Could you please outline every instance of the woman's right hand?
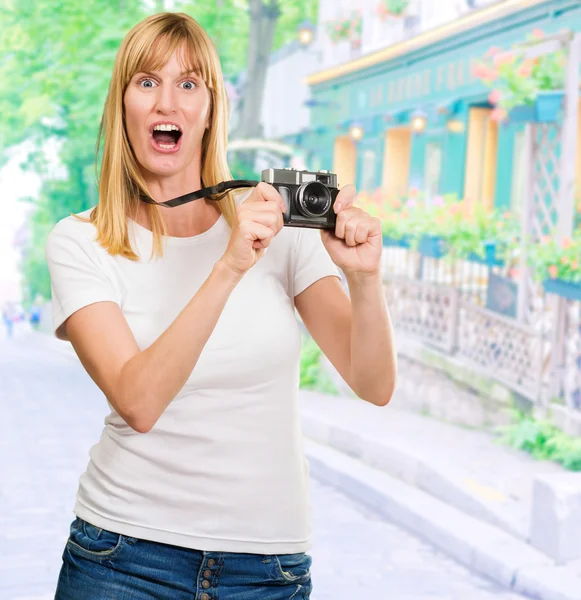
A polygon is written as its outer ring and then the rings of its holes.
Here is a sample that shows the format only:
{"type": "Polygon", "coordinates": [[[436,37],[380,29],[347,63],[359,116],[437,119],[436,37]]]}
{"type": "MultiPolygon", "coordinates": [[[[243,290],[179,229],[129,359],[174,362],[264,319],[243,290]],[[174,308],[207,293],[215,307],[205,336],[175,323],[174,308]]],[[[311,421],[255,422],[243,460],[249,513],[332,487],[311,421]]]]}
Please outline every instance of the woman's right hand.
{"type": "Polygon", "coordinates": [[[283,214],[286,210],[284,200],[275,187],[262,181],[254,189],[248,198],[237,207],[236,219],[233,225],[231,236],[226,250],[220,261],[233,271],[236,275],[241,276],[253,266],[264,254],[271,241],[283,227],[283,214]]]}

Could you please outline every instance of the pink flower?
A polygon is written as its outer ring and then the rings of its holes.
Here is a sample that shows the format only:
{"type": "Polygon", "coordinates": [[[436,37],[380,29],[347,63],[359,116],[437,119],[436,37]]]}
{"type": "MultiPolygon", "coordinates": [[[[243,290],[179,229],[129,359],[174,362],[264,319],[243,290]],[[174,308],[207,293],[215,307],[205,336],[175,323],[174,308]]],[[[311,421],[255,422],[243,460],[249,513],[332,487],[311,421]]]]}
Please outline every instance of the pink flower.
{"type": "Polygon", "coordinates": [[[410,208],[414,208],[416,205],[416,201],[413,199],[409,199],[407,202],[407,206],[410,208]]]}
{"type": "Polygon", "coordinates": [[[488,71],[488,67],[481,63],[473,63],[471,67],[471,71],[473,76],[477,78],[483,78],[488,71]]]}
{"type": "Polygon", "coordinates": [[[432,201],[432,204],[435,206],[443,206],[444,204],[444,200],[442,196],[435,196],[432,201]]]}
{"type": "Polygon", "coordinates": [[[562,248],[565,249],[570,248],[573,244],[571,239],[567,236],[562,241],[562,248]]]}
{"type": "Polygon", "coordinates": [[[568,261],[568,258],[566,256],[562,256],[560,260],[561,264],[566,265],[567,265],[568,261]]]}
{"type": "Polygon", "coordinates": [[[542,38],[544,37],[544,33],[542,29],[538,28],[535,28],[531,33],[532,36],[536,38],[542,38]]]}
{"type": "Polygon", "coordinates": [[[496,47],[497,46],[493,46],[486,52],[485,56],[492,57],[496,56],[497,55],[503,51],[502,48],[496,47]]]}
{"type": "Polygon", "coordinates": [[[579,264],[577,260],[575,260],[570,263],[570,265],[571,269],[576,270],[578,269],[579,264]]]}
{"type": "Polygon", "coordinates": [[[541,243],[546,245],[550,243],[551,243],[552,239],[550,236],[546,235],[545,235],[541,237],[541,243]]]}
{"type": "Polygon", "coordinates": [[[533,68],[533,64],[529,61],[525,62],[524,62],[518,70],[518,74],[523,77],[529,77],[532,73],[533,68]]]}
{"type": "Polygon", "coordinates": [[[496,108],[490,113],[490,117],[493,121],[498,122],[500,122],[506,119],[507,115],[507,111],[505,109],[501,108],[496,108]]]}
{"type": "Polygon", "coordinates": [[[509,52],[504,52],[494,56],[493,62],[495,67],[500,67],[506,64],[510,64],[514,62],[516,57],[513,53],[509,52]]]}
{"type": "Polygon", "coordinates": [[[510,269],[509,274],[511,278],[516,279],[519,275],[519,270],[515,267],[514,267],[510,269]]]}
{"type": "Polygon", "coordinates": [[[550,265],[548,268],[548,272],[551,279],[556,279],[558,275],[558,267],[555,265],[550,265]]]}
{"type": "Polygon", "coordinates": [[[490,93],[488,97],[490,104],[494,105],[498,104],[502,97],[502,92],[501,94],[500,90],[495,89],[490,92],[490,93]]]}

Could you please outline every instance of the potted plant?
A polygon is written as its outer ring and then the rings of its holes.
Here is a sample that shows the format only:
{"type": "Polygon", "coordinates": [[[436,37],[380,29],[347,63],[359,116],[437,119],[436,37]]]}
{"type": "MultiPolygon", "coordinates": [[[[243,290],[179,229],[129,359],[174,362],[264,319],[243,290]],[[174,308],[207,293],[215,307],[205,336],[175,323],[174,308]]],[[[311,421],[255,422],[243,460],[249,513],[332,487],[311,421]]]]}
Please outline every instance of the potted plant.
{"type": "Polygon", "coordinates": [[[409,0],[381,0],[376,7],[376,12],[382,21],[391,16],[398,18],[403,17],[407,8],[408,8],[409,0]]]}
{"type": "MultiPolygon", "coordinates": [[[[514,47],[508,50],[492,46],[481,60],[473,64],[472,73],[492,90],[488,98],[491,105],[495,107],[491,117],[498,121],[509,120],[513,122],[523,122],[527,121],[550,122],[557,120],[564,96],[566,55],[562,50],[532,59],[526,57],[523,47],[514,47]]],[[[544,35],[540,29],[535,29],[526,40],[530,42],[541,39],[544,35]]]]}
{"type": "Polygon", "coordinates": [[[556,294],[569,299],[581,301],[581,229],[576,229],[572,237],[566,237],[559,243],[554,235],[543,237],[538,244],[530,244],[528,254],[533,276],[537,281],[541,281],[546,292],[556,294]]]}
{"type": "Polygon", "coordinates": [[[382,223],[383,245],[387,247],[409,247],[410,241],[409,210],[405,205],[403,200],[399,198],[393,198],[389,199],[381,188],[378,188],[371,194],[364,191],[358,194],[356,200],[356,204],[371,215],[379,218],[382,223]]]}
{"type": "Polygon", "coordinates": [[[327,31],[332,43],[337,44],[343,41],[348,41],[354,49],[361,45],[362,21],[360,9],[352,12],[350,16],[326,22],[327,31]]]}

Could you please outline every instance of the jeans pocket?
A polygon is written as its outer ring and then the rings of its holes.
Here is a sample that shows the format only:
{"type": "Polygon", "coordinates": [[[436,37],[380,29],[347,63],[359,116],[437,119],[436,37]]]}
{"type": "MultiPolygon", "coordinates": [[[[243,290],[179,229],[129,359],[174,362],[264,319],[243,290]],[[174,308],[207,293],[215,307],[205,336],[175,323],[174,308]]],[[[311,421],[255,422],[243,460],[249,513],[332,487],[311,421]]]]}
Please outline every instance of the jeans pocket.
{"type": "Polygon", "coordinates": [[[305,584],[309,582],[311,577],[311,573],[310,568],[312,564],[312,560],[311,556],[305,553],[297,553],[293,554],[282,554],[274,556],[275,562],[277,569],[277,574],[281,581],[285,583],[294,583],[305,584]]]}
{"type": "Polygon", "coordinates": [[[104,559],[110,559],[117,555],[123,546],[124,537],[120,534],[108,531],[95,526],[77,517],[70,526],[70,535],[67,541],[67,548],[72,552],[81,556],[95,560],[104,559]]]}

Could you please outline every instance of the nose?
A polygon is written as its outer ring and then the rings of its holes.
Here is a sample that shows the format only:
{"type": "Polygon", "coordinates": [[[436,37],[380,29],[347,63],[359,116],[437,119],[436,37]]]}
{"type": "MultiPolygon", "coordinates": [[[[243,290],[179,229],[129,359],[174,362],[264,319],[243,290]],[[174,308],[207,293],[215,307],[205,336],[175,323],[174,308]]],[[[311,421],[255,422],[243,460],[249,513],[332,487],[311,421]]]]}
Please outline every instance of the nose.
{"type": "Polygon", "coordinates": [[[158,91],[155,108],[157,112],[166,115],[168,115],[176,112],[175,105],[175,100],[173,91],[172,86],[163,84],[158,87],[158,91]]]}

